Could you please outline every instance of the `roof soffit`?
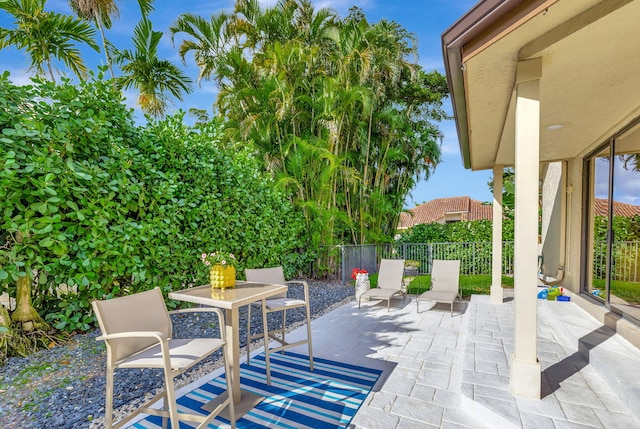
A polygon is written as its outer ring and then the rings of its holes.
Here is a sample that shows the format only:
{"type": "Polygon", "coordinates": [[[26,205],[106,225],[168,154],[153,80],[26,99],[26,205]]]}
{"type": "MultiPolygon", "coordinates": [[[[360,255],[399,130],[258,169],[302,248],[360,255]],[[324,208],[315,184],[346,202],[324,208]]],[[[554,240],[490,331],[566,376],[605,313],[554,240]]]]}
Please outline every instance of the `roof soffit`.
{"type": "Polygon", "coordinates": [[[489,169],[495,164],[513,165],[513,146],[515,101],[514,83],[516,65],[519,60],[541,57],[543,61],[543,74],[541,84],[541,162],[577,157],[578,152],[631,119],[640,109],[640,47],[633,43],[619,43],[626,40],[637,40],[637,27],[636,22],[640,22],[640,3],[627,0],[614,0],[601,3],[586,0],[579,2],[559,2],[545,13],[537,16],[469,60],[464,73],[469,133],[469,156],[472,169],[489,169]],[[565,128],[552,132],[546,131],[543,127],[562,122],[565,128]],[[576,3],[584,7],[577,11],[576,3]]]}

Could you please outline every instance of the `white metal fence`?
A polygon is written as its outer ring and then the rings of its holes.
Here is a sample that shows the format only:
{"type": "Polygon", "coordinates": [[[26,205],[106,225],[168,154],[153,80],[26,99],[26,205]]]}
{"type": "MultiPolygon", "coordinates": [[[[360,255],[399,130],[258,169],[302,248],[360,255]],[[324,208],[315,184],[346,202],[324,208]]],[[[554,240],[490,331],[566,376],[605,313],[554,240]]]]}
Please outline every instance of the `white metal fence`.
{"type": "MultiPolygon", "coordinates": [[[[443,243],[393,244],[352,245],[340,246],[332,253],[332,271],[336,278],[340,278],[344,281],[349,281],[352,268],[363,268],[370,272],[376,272],[377,264],[381,258],[415,260],[420,263],[418,270],[419,274],[429,274],[433,259],[459,259],[461,263],[461,274],[479,274],[490,275],[492,267],[492,244],[488,242],[447,242],[443,243]]],[[[614,243],[612,248],[613,262],[613,280],[636,282],[640,281],[640,241],[619,241],[614,243]]],[[[594,278],[604,278],[606,267],[606,242],[596,242],[594,246],[594,263],[593,272],[594,278]]],[[[513,275],[513,264],[514,250],[513,241],[504,241],[502,252],[502,260],[503,275],[513,275]]]]}
{"type": "MultiPolygon", "coordinates": [[[[448,242],[446,243],[394,244],[360,245],[341,246],[335,256],[341,260],[334,266],[339,267],[340,273],[336,276],[344,281],[349,281],[352,268],[363,268],[370,272],[376,272],[377,263],[381,258],[414,260],[419,262],[418,274],[430,274],[433,259],[459,259],[461,263],[461,274],[491,274],[492,256],[492,244],[488,242],[448,242]]],[[[503,275],[513,275],[513,241],[503,242],[503,275]]]]}
{"type": "MultiPolygon", "coordinates": [[[[612,245],[612,262],[613,266],[612,273],[612,280],[631,282],[636,282],[640,281],[640,241],[614,241],[612,245]]],[[[594,244],[594,261],[593,276],[597,279],[603,279],[606,272],[606,241],[599,241],[594,244]]]]}

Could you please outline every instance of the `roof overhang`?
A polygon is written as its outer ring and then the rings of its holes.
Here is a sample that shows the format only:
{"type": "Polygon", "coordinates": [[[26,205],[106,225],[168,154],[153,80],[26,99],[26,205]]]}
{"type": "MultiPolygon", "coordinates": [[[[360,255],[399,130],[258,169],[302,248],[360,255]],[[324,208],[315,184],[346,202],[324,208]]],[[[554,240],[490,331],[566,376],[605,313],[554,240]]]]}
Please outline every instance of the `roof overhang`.
{"type": "Polygon", "coordinates": [[[540,86],[541,113],[540,158],[542,162],[570,159],[590,151],[640,114],[640,44],[636,42],[639,34],[637,24],[640,20],[640,1],[626,0],[528,0],[482,0],[442,34],[442,47],[464,167],[476,170],[490,169],[495,165],[514,165],[515,77],[518,62],[535,58],[542,58],[542,76],[540,86]]]}

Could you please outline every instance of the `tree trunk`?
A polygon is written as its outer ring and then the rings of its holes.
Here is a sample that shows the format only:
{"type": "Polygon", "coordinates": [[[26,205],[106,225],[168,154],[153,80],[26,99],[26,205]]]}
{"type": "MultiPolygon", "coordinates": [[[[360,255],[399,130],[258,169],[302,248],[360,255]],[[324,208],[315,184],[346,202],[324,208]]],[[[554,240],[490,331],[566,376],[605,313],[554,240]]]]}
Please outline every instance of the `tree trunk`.
{"type": "Polygon", "coordinates": [[[45,327],[47,325],[32,305],[31,292],[31,278],[28,273],[23,277],[19,278],[17,282],[16,299],[16,308],[11,317],[14,322],[20,322],[23,330],[27,332],[45,327]]]}
{"type": "Polygon", "coordinates": [[[11,319],[9,315],[8,309],[2,305],[0,305],[0,328],[4,327],[5,328],[10,328],[11,326],[11,319]]]}
{"type": "Polygon", "coordinates": [[[118,91],[117,87],[116,82],[115,74],[113,70],[112,60],[108,48],[107,41],[101,21],[97,11],[94,19],[96,25],[99,29],[101,36],[103,44],[103,48],[105,52],[106,62],[112,78],[112,83],[114,91],[118,91]]]}
{"type": "Polygon", "coordinates": [[[8,351],[9,341],[12,334],[11,329],[11,321],[8,310],[7,308],[0,304],[0,366],[3,365],[8,357],[8,351]]]}

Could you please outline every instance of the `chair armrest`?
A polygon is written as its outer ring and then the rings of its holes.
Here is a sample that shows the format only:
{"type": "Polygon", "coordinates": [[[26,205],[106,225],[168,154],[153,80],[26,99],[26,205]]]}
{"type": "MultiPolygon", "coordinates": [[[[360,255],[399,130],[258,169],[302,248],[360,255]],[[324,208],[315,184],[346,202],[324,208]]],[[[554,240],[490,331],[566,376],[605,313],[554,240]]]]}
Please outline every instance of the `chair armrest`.
{"type": "Polygon", "coordinates": [[[194,307],[196,308],[191,308],[168,311],[170,315],[174,314],[193,313],[197,313],[212,312],[216,313],[218,319],[218,323],[220,328],[220,339],[224,342],[226,342],[226,334],[224,316],[221,310],[217,308],[211,307],[194,307]]]}
{"type": "Polygon", "coordinates": [[[304,289],[304,292],[305,300],[308,304],[309,302],[309,287],[307,282],[303,280],[291,280],[289,281],[285,281],[285,285],[294,284],[302,284],[304,289]]]}
{"type": "Polygon", "coordinates": [[[96,340],[103,340],[107,341],[113,339],[140,338],[156,338],[158,341],[162,355],[162,359],[164,364],[164,368],[171,368],[171,356],[168,338],[161,332],[155,331],[132,331],[130,332],[124,332],[105,335],[102,335],[96,338],[96,340]]]}
{"type": "Polygon", "coordinates": [[[105,341],[113,339],[140,338],[157,338],[159,342],[166,341],[167,337],[161,332],[157,331],[131,331],[129,332],[123,332],[111,334],[103,335],[96,337],[96,341],[105,341]]]}

